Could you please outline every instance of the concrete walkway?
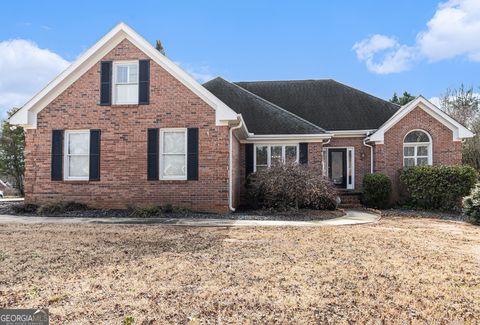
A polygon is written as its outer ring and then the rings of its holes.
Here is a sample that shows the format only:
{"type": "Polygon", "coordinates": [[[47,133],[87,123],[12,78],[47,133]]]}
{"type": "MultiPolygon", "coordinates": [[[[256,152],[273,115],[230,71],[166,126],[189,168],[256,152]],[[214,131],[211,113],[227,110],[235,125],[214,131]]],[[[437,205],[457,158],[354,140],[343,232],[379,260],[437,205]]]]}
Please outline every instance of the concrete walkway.
{"type": "Polygon", "coordinates": [[[45,223],[60,224],[157,224],[162,225],[185,226],[216,227],[255,226],[328,226],[351,225],[373,223],[379,221],[380,215],[364,211],[348,210],[344,216],[338,218],[320,221],[285,221],[263,220],[240,220],[218,219],[177,218],[99,218],[49,217],[0,215],[0,224],[12,223],[29,224],[41,224],[45,223]]]}

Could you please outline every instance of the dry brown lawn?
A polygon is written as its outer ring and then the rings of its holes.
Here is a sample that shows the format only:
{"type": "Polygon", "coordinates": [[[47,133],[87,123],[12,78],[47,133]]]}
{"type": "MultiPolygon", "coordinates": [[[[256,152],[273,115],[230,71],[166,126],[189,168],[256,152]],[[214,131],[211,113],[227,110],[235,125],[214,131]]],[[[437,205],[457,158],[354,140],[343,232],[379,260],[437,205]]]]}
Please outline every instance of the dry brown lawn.
{"type": "Polygon", "coordinates": [[[114,225],[0,225],[0,307],[49,307],[53,324],[111,323],[120,325],[127,316],[132,316],[137,324],[178,323],[372,323],[464,323],[480,323],[480,228],[468,224],[427,219],[387,218],[374,225],[313,228],[189,228],[162,226],[114,225]]]}

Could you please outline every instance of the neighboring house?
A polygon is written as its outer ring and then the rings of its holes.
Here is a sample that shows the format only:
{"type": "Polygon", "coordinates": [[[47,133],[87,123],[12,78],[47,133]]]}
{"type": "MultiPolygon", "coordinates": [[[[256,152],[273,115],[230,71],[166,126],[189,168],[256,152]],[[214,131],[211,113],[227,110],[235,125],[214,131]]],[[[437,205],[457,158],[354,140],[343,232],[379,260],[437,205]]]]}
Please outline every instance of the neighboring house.
{"type": "Polygon", "coordinates": [[[129,205],[170,204],[203,211],[228,212],[239,205],[246,175],[275,162],[296,161],[331,178],[340,189],[360,192],[364,175],[373,172],[381,172],[390,176],[397,190],[398,186],[398,172],[404,165],[437,164],[461,164],[461,140],[474,136],[471,132],[421,96],[403,108],[332,80],[243,82],[233,83],[217,78],[202,86],[125,24],[120,23],[11,117],[9,122],[26,127],[26,156],[25,197],[27,202],[80,201],[96,207],[124,207],[129,205]]]}

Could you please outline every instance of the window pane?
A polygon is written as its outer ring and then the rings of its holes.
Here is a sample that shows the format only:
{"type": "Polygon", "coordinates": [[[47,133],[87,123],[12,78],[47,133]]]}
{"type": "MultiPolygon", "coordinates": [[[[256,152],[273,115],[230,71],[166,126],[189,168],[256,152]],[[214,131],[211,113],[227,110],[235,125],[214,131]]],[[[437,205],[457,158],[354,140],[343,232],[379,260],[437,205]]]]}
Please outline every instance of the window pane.
{"type": "Polygon", "coordinates": [[[417,165],[428,165],[428,158],[417,158],[417,165]]]}
{"type": "Polygon", "coordinates": [[[182,132],[165,132],[163,135],[163,153],[176,153],[174,154],[181,153],[181,154],[185,153],[185,142],[186,144],[185,132],[181,131],[182,132]]]}
{"type": "Polygon", "coordinates": [[[417,156],[428,156],[428,147],[426,146],[418,146],[417,149],[417,156]]]}
{"type": "Polygon", "coordinates": [[[283,163],[282,162],[282,146],[271,146],[271,166],[272,166],[283,163]]]}
{"type": "Polygon", "coordinates": [[[412,131],[414,132],[410,132],[406,137],[404,142],[406,143],[419,142],[429,142],[429,138],[426,133],[425,133],[421,131],[412,131]]]}
{"type": "Polygon", "coordinates": [[[414,156],[415,154],[414,152],[415,148],[416,147],[404,147],[404,156],[414,156]]]}
{"type": "Polygon", "coordinates": [[[185,155],[164,155],[163,158],[163,175],[166,176],[186,176],[185,155]]]}
{"type": "Polygon", "coordinates": [[[406,157],[410,157],[415,156],[415,147],[404,147],[403,150],[403,155],[406,157]]]}
{"type": "MultiPolygon", "coordinates": [[[[256,149],[256,162],[257,166],[260,165],[264,165],[266,166],[268,162],[267,153],[268,155],[267,148],[269,147],[265,146],[257,146],[256,149]]],[[[258,167],[257,168],[258,170],[258,167]]]]}
{"type": "Polygon", "coordinates": [[[415,166],[415,158],[405,158],[404,161],[404,165],[407,167],[415,166]]]}
{"type": "Polygon", "coordinates": [[[88,177],[89,175],[89,157],[87,156],[70,156],[68,157],[69,161],[69,165],[68,176],[71,177],[88,177]]]}
{"type": "Polygon", "coordinates": [[[126,65],[116,65],[116,83],[127,83],[128,81],[128,66],[126,65]]]}
{"type": "Polygon", "coordinates": [[[138,103],[138,85],[134,84],[135,85],[124,84],[126,85],[116,85],[116,103],[119,104],[134,104],[138,103]]]}
{"type": "Polygon", "coordinates": [[[285,149],[285,157],[286,163],[291,163],[296,162],[297,156],[297,147],[295,146],[286,146],[285,149]]]}
{"type": "Polygon", "coordinates": [[[70,133],[68,136],[69,141],[68,146],[68,153],[71,154],[89,154],[89,133],[70,133]]]}
{"type": "Polygon", "coordinates": [[[129,83],[137,83],[138,81],[138,68],[137,64],[132,64],[130,65],[129,66],[129,83]]]}
{"type": "Polygon", "coordinates": [[[257,165],[256,167],[256,171],[264,170],[268,168],[266,165],[257,165]]]}

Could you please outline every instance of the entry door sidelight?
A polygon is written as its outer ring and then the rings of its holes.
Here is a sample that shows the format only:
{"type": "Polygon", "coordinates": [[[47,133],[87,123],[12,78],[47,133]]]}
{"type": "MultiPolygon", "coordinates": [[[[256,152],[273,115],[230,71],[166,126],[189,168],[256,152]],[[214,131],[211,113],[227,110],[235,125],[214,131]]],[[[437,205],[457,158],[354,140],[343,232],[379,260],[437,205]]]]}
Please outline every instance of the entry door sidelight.
{"type": "Polygon", "coordinates": [[[329,177],[337,187],[346,188],[347,182],[347,162],[346,155],[347,149],[328,149],[328,163],[329,177]]]}

